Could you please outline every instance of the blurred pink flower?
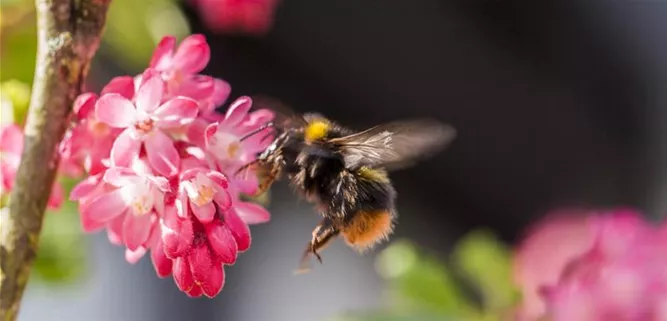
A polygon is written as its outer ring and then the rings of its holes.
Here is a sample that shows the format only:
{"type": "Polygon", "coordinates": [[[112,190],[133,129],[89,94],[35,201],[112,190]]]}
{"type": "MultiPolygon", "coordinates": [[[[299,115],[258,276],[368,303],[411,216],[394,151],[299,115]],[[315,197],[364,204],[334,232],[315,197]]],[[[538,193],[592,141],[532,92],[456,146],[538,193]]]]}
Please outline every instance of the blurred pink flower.
{"type": "Polygon", "coordinates": [[[592,245],[593,239],[592,232],[587,224],[588,220],[587,212],[574,210],[563,210],[549,214],[545,219],[529,229],[527,236],[519,246],[514,257],[514,280],[520,287],[523,297],[521,312],[524,319],[531,320],[545,313],[545,305],[540,295],[539,290],[543,285],[556,283],[564,267],[574,258],[583,254],[592,245]]]}
{"type": "MultiPolygon", "coordinates": [[[[0,178],[2,182],[0,194],[10,193],[14,186],[17,172],[21,163],[21,156],[24,146],[24,135],[22,130],[17,124],[10,124],[0,127],[0,178]]],[[[57,209],[61,207],[64,199],[64,193],[60,184],[56,181],[53,186],[50,196],[47,203],[48,208],[53,209],[57,209]]]]}
{"type": "MultiPolygon", "coordinates": [[[[521,316],[526,320],[535,320],[542,316],[551,321],[579,320],[586,321],[610,320],[629,321],[653,321],[664,320],[667,316],[667,258],[664,254],[667,250],[665,230],[644,221],[639,213],[626,209],[619,209],[614,211],[580,213],[584,219],[579,221],[585,224],[561,225],[557,229],[576,229],[579,240],[583,240],[578,248],[572,247],[569,258],[555,263],[558,267],[557,278],[553,279],[553,269],[548,270],[549,279],[545,278],[541,285],[536,281],[530,288],[534,291],[536,284],[547,308],[521,316]]],[[[562,241],[553,243],[550,248],[545,248],[546,254],[564,252],[560,248],[562,241]]],[[[520,271],[528,271],[534,266],[526,265],[520,271]]],[[[530,243],[539,238],[528,238],[526,243],[530,243]]],[[[539,275],[540,270],[534,269],[532,273],[539,275]]],[[[568,238],[564,237],[560,240],[572,241],[568,238]]],[[[544,229],[536,233],[544,233],[544,229]]]]}
{"type": "Polygon", "coordinates": [[[175,97],[161,104],[160,103],[163,92],[163,81],[158,77],[150,76],[144,78],[133,102],[119,94],[111,93],[101,96],[96,105],[96,115],[99,120],[112,127],[124,129],[115,140],[111,152],[111,158],[115,166],[127,166],[139,156],[140,148],[144,145],[150,165],[161,175],[170,176],[177,174],[180,163],[179,153],[175,148],[171,139],[162,129],[166,130],[188,124],[194,120],[198,112],[197,102],[187,97],[175,97]]]}
{"type": "Polygon", "coordinates": [[[273,23],[275,10],[278,4],[278,0],[190,0],[198,9],[204,23],[215,32],[234,33],[257,35],[262,35],[269,31],[273,23]]]}

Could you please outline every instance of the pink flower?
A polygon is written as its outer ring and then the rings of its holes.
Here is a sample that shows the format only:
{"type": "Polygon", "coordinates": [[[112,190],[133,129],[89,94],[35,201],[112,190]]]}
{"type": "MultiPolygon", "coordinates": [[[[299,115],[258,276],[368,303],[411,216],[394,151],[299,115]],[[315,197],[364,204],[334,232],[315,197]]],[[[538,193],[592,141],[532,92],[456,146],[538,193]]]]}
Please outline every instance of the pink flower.
{"type": "Polygon", "coordinates": [[[217,163],[219,170],[230,178],[234,196],[239,191],[250,194],[254,193],[258,184],[256,175],[252,172],[241,175],[234,175],[240,167],[254,160],[257,154],[265,149],[270,143],[271,137],[263,132],[249,137],[241,142],[241,140],[245,135],[253,131],[271,119],[273,115],[263,110],[258,110],[251,114],[248,113],[252,105],[251,98],[244,96],[234,101],[221,121],[211,124],[206,128],[204,133],[206,150],[210,153],[217,163]]]}
{"type": "MultiPolygon", "coordinates": [[[[0,194],[9,193],[13,189],[18,169],[21,163],[21,159],[24,146],[24,135],[21,128],[13,123],[0,128],[0,174],[2,182],[0,194]]],[[[54,182],[50,196],[47,205],[49,209],[57,209],[62,205],[64,194],[61,186],[58,182],[54,182]]]]}
{"type": "Polygon", "coordinates": [[[212,29],[216,31],[230,33],[242,33],[260,35],[264,34],[269,31],[273,23],[274,12],[278,2],[277,0],[191,0],[197,7],[205,23],[212,29]]]}
{"type": "Polygon", "coordinates": [[[547,218],[530,228],[525,239],[519,246],[514,257],[513,268],[514,279],[522,291],[522,297],[521,316],[527,320],[533,320],[545,313],[545,305],[539,291],[543,285],[556,283],[565,266],[573,259],[585,253],[593,243],[593,235],[588,223],[588,212],[580,210],[560,210],[549,214],[547,218]]]}
{"type": "MultiPolygon", "coordinates": [[[[667,258],[664,254],[667,250],[664,231],[645,222],[636,211],[622,209],[611,212],[588,213],[585,228],[589,235],[576,252],[581,253],[572,256],[566,264],[561,266],[558,276],[555,280],[543,283],[540,291],[546,306],[544,317],[551,321],[570,320],[619,320],[656,321],[665,319],[667,310],[667,258]]],[[[527,320],[534,320],[541,315],[534,315],[527,320]]],[[[558,249],[557,242],[550,250],[558,249]]]]}
{"type": "Polygon", "coordinates": [[[190,210],[196,216],[199,221],[205,224],[212,222],[217,210],[227,210],[231,205],[230,195],[227,191],[228,183],[226,177],[218,172],[201,168],[194,168],[183,172],[179,189],[179,199],[178,214],[182,217],[188,217],[190,210]]]}
{"type": "Polygon", "coordinates": [[[119,94],[112,93],[101,96],[96,105],[96,115],[99,120],[112,127],[124,129],[116,139],[111,150],[111,159],[115,166],[127,166],[140,155],[140,147],[144,147],[150,164],[160,175],[171,176],[177,174],[180,164],[179,152],[175,149],[172,139],[163,131],[186,125],[194,120],[198,111],[197,103],[192,99],[185,97],[175,97],[163,103],[161,101],[163,94],[163,81],[158,77],[154,77],[150,70],[144,74],[143,81],[133,101],[131,101],[119,94]]]}
{"type": "Polygon", "coordinates": [[[249,225],[267,222],[271,216],[262,206],[240,200],[240,192],[256,190],[257,179],[251,170],[243,176],[229,179],[228,175],[267,146],[271,138],[262,133],[241,142],[240,138],[271,120],[273,114],[267,110],[248,111],[252,102],[246,97],[237,100],[226,114],[217,114],[215,109],[226,101],[231,87],[222,80],[200,74],[210,58],[210,50],[203,36],[193,35],[184,39],[176,50],[174,37],[165,37],[156,50],[149,67],[142,75],[115,77],[102,91],[99,98],[93,93],[82,94],[74,104],[75,120],[60,148],[64,168],[72,175],[88,174],[71,192],[70,199],[78,203],[82,227],[87,233],[105,229],[110,242],[125,247],[125,260],[134,265],[148,253],[158,276],[162,278],[172,274],[179,289],[191,296],[215,296],[222,290],[225,281],[224,266],[234,264],[239,253],[247,250],[251,243],[249,225]]]}
{"type": "Polygon", "coordinates": [[[103,181],[105,185],[100,192],[90,197],[84,196],[81,205],[81,214],[84,230],[90,232],[106,226],[113,230],[123,242],[129,250],[135,251],[141,246],[145,246],[151,232],[154,226],[164,211],[164,193],[170,189],[167,180],[162,177],[157,177],[145,172],[138,172],[129,168],[113,167],[104,172],[103,181]]]}
{"type": "Polygon", "coordinates": [[[230,85],[223,80],[199,74],[209,62],[210,56],[210,48],[203,35],[192,35],[185,38],[176,50],[176,39],[172,36],[164,37],[158,45],[150,62],[150,67],[158,71],[167,85],[165,97],[184,96],[194,99],[198,102],[201,110],[201,117],[208,120],[213,120],[217,119],[214,109],[225,102],[231,91],[230,85]]]}
{"type": "MultiPolygon", "coordinates": [[[[105,170],[107,166],[104,163],[109,157],[115,139],[121,131],[119,129],[113,128],[98,120],[94,112],[94,107],[97,101],[97,95],[90,93],[83,93],[75,100],[74,111],[79,120],[72,129],[67,132],[60,146],[61,161],[68,174],[75,177],[80,175],[80,169],[85,170],[89,174],[93,175],[105,170]]],[[[109,86],[104,89],[110,91],[109,86]]]]}
{"type": "Polygon", "coordinates": [[[178,287],[192,297],[197,297],[203,294],[209,297],[213,297],[219,293],[224,284],[224,264],[233,264],[236,260],[238,253],[248,249],[251,242],[249,227],[236,214],[232,208],[225,210],[218,209],[215,214],[216,218],[204,224],[191,216],[183,218],[175,214],[175,210],[168,210],[162,225],[162,239],[165,255],[173,260],[173,269],[174,279],[178,287]]]}

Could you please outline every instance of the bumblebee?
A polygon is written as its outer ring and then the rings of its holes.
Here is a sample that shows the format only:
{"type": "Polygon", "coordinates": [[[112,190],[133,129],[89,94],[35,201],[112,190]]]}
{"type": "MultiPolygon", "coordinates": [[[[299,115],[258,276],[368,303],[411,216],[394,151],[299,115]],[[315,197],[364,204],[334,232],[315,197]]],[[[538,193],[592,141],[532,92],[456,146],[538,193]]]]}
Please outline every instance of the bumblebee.
{"type": "Polygon", "coordinates": [[[387,172],[410,166],[419,160],[437,153],[452,141],[456,133],[453,127],[431,119],[419,119],[386,123],[358,132],[342,126],[316,112],[300,115],[277,113],[275,120],[246,135],[243,139],[272,128],[270,135],[275,137],[271,143],[254,161],[239,169],[238,173],[251,166],[256,166],[267,175],[258,188],[258,194],[264,193],[275,181],[286,177],[293,190],[314,205],[323,218],[312,232],[312,237],[303,254],[298,272],[308,271],[308,257],[313,254],[321,264],[322,259],[319,253],[336,237],[342,236],[347,245],[361,253],[388,239],[393,232],[397,217],[395,202],[397,194],[387,172]]]}

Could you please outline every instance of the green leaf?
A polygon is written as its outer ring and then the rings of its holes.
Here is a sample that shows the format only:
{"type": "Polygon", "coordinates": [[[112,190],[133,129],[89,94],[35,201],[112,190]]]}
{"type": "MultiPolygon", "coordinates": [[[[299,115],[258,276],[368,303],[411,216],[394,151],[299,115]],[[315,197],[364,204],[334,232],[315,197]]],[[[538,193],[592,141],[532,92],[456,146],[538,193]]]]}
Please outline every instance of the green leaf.
{"type": "Polygon", "coordinates": [[[405,313],[398,313],[382,311],[377,312],[351,313],[328,319],[327,321],[455,321],[459,320],[463,321],[463,319],[451,317],[444,317],[439,315],[435,315],[423,312],[405,313]]]}
{"type": "Polygon", "coordinates": [[[416,309],[420,311],[432,311],[444,315],[471,316],[479,313],[469,301],[446,266],[434,259],[420,254],[414,245],[404,240],[394,242],[380,254],[377,263],[378,272],[390,282],[390,286],[400,297],[393,305],[398,308],[401,304],[407,309],[416,309]]]}
{"type": "Polygon", "coordinates": [[[15,79],[24,83],[31,84],[33,80],[35,66],[37,46],[36,29],[34,19],[30,19],[32,20],[10,30],[9,32],[2,31],[2,51],[0,51],[0,83],[11,79],[15,79]]]}
{"type": "Polygon", "coordinates": [[[113,56],[123,67],[133,70],[143,70],[148,64],[156,45],[164,35],[172,35],[178,38],[182,38],[189,34],[190,30],[185,16],[174,0],[114,0],[113,4],[109,9],[107,17],[107,24],[103,39],[105,45],[104,49],[110,52],[113,56]]]}
{"type": "Polygon", "coordinates": [[[495,311],[507,308],[515,302],[518,293],[513,285],[511,277],[511,251],[488,230],[478,230],[469,234],[459,241],[453,253],[453,265],[459,269],[470,282],[480,290],[483,297],[484,305],[487,311],[495,311]]]}
{"type": "MultiPolygon", "coordinates": [[[[38,280],[54,284],[58,284],[80,280],[87,270],[86,259],[86,242],[80,226],[78,210],[75,202],[66,201],[58,211],[47,211],[40,240],[40,246],[36,260],[33,265],[33,271],[38,280]]],[[[73,185],[74,180],[63,180],[67,194],[73,185]]]]}
{"type": "Polygon", "coordinates": [[[2,105],[2,119],[0,119],[1,123],[4,124],[13,122],[16,123],[23,123],[26,116],[30,101],[31,89],[29,85],[16,79],[11,79],[0,84],[0,97],[2,105]],[[4,109],[9,106],[8,110],[4,109]]]}

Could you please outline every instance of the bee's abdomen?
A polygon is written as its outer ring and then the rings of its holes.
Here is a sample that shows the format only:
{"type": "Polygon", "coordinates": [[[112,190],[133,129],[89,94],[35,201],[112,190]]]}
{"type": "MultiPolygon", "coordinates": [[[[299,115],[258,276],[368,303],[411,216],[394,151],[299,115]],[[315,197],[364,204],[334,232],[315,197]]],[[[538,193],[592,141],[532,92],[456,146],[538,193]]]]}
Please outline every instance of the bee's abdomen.
{"type": "Polygon", "coordinates": [[[377,210],[367,211],[362,210],[352,213],[350,218],[346,225],[340,230],[347,244],[360,251],[364,251],[385,240],[392,234],[394,226],[394,214],[392,209],[375,209],[377,210]]]}

